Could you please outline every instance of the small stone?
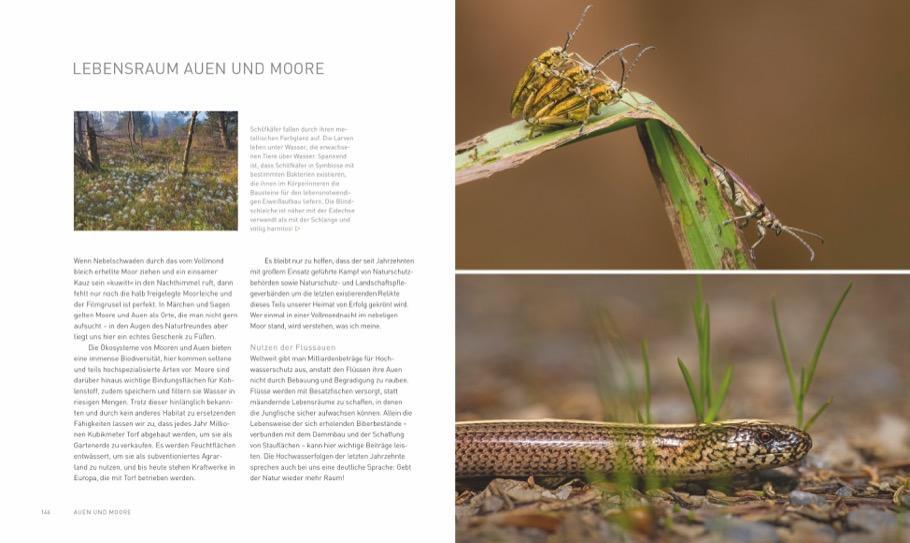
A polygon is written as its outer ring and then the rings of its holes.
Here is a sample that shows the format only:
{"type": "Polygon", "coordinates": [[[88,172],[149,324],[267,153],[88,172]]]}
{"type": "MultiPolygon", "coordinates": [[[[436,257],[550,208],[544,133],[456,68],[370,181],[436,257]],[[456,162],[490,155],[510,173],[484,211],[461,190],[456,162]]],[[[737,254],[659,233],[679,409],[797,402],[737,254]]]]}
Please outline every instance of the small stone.
{"type": "Polygon", "coordinates": [[[804,491],[794,490],[789,495],[789,500],[792,505],[800,506],[809,505],[817,505],[821,506],[827,503],[826,499],[822,496],[804,491]]]}
{"type": "Polygon", "coordinates": [[[850,512],[847,516],[847,524],[851,529],[874,533],[892,529],[897,526],[897,517],[893,512],[876,509],[869,507],[863,507],[850,512]]]}
{"type": "Polygon", "coordinates": [[[557,499],[561,500],[565,500],[569,498],[574,488],[570,485],[564,485],[557,489],[554,493],[557,499]]]}
{"type": "Polygon", "coordinates": [[[830,462],[824,458],[814,453],[810,453],[805,457],[804,464],[808,467],[814,469],[831,469],[832,466],[830,462]]]}
{"type": "Polygon", "coordinates": [[[851,487],[847,486],[842,486],[835,491],[835,495],[839,497],[851,497],[854,495],[854,491],[851,487]]]}
{"type": "Polygon", "coordinates": [[[482,502],[480,506],[480,511],[485,514],[494,513],[499,511],[503,509],[505,505],[505,501],[498,496],[487,496],[482,502]]]}
{"type": "Polygon", "coordinates": [[[740,543],[776,543],[780,541],[776,529],[767,523],[747,521],[741,519],[722,517],[705,520],[705,526],[709,533],[718,536],[723,541],[728,541],[740,543]]]}
{"type": "Polygon", "coordinates": [[[901,504],[905,507],[910,508],[910,494],[902,494],[900,500],[901,504]]]}
{"type": "Polygon", "coordinates": [[[857,469],[863,462],[862,456],[849,444],[845,438],[841,436],[830,442],[824,449],[819,452],[819,458],[829,465],[839,469],[857,469]]]}
{"type": "Polygon", "coordinates": [[[884,457],[903,458],[910,450],[910,422],[902,418],[891,415],[884,415],[879,422],[878,428],[873,437],[873,441],[877,445],[879,453],[884,457]]]}

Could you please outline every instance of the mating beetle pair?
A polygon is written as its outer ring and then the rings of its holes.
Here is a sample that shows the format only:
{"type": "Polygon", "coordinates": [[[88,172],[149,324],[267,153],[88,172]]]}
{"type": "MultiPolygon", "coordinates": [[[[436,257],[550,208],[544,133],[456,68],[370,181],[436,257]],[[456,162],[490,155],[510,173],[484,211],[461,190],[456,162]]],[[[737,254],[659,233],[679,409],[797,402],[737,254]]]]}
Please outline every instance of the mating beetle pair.
{"type": "Polygon", "coordinates": [[[578,23],[573,31],[568,33],[563,46],[549,48],[531,61],[512,93],[511,112],[514,118],[523,118],[531,127],[530,137],[533,133],[579,124],[583,127],[588,119],[599,112],[600,107],[618,101],[626,91],[625,84],[633,68],[643,54],[654,48],[649,46],[642,49],[630,64],[622,54],[627,48],[640,46],[636,43],[608,51],[593,65],[576,52],[569,52],[568,47],[591,6],[589,4],[584,10],[578,23]],[[599,68],[603,63],[619,54],[622,67],[622,76],[618,82],[610,78],[599,68]]]}

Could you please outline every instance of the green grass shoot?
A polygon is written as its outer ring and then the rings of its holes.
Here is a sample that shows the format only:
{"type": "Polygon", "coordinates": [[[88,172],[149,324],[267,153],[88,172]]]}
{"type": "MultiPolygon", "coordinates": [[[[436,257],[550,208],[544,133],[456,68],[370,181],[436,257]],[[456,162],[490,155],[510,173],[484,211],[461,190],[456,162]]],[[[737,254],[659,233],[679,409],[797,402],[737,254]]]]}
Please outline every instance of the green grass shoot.
{"type": "Polygon", "coordinates": [[[777,308],[776,300],[772,298],[772,314],[778,342],[785,367],[792,399],[796,410],[796,426],[807,432],[824,411],[830,406],[832,399],[830,398],[823,404],[806,420],[805,413],[805,403],[824,346],[833,323],[852,287],[852,281],[844,290],[831,312],[826,322],[811,359],[806,366],[801,366],[799,370],[799,379],[797,380],[792,360],[783,335],[777,308]]]}
{"type": "Polygon", "coordinates": [[[650,366],[647,342],[644,338],[641,342],[641,354],[644,376],[643,374],[644,396],[643,402],[644,408],[644,419],[639,421],[648,424],[652,424],[651,405],[651,393],[650,370],[650,366]]]}
{"type": "MultiPolygon", "coordinates": [[[[621,414],[624,407],[638,423],[653,424],[651,407],[652,395],[649,348],[646,340],[640,342],[640,353],[643,373],[641,386],[637,383],[623,339],[613,318],[606,310],[601,310],[597,330],[602,362],[598,376],[598,385],[606,420],[622,421],[629,420],[621,414]],[[622,374],[624,383],[618,384],[615,377],[618,372],[622,374]]],[[[717,421],[732,382],[733,365],[727,366],[717,386],[714,381],[711,357],[711,337],[710,308],[704,297],[701,278],[697,276],[695,301],[692,310],[698,344],[698,371],[696,380],[686,363],[679,357],[677,362],[691,400],[697,423],[709,423],[717,421]]],[[[805,401],[815,374],[820,357],[834,321],[852,287],[851,282],[843,292],[828,317],[811,359],[796,372],[782,332],[776,301],[772,297],[772,313],[778,342],[783,358],[790,390],[796,410],[797,427],[807,431],[832,403],[830,398],[807,418],[805,412],[805,401]]]]}
{"type": "Polygon", "coordinates": [[[715,421],[726,397],[732,378],[733,369],[732,365],[728,365],[718,388],[714,388],[712,377],[710,342],[710,312],[708,304],[704,300],[701,278],[696,277],[696,299],[693,305],[693,315],[695,324],[699,355],[698,372],[699,379],[697,385],[687,366],[680,357],[676,359],[687,387],[698,423],[710,423],[715,421]]]}

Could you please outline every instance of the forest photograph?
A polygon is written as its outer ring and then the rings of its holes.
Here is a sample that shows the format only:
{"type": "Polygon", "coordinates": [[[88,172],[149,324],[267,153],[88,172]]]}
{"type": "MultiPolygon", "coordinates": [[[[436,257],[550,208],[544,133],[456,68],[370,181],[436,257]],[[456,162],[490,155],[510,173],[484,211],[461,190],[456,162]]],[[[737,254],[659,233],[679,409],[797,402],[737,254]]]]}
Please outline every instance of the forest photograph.
{"type": "Polygon", "coordinates": [[[74,139],[74,229],[81,230],[237,230],[237,149],[238,115],[236,111],[77,111],[73,113],[74,139]]]}

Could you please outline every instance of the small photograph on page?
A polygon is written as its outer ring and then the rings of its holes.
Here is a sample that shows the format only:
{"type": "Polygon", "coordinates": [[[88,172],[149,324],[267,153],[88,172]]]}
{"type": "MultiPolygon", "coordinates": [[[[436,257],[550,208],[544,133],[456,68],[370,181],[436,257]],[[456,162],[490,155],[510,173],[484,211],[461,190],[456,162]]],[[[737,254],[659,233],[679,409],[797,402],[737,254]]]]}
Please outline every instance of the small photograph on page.
{"type": "Polygon", "coordinates": [[[74,187],[74,230],[123,230],[127,231],[160,230],[238,230],[237,186],[237,111],[75,111],[73,115],[74,187]]]}

